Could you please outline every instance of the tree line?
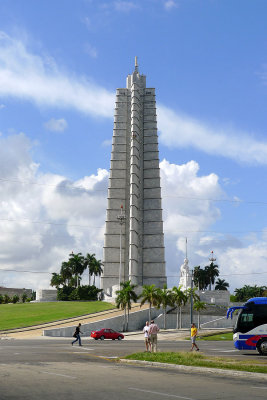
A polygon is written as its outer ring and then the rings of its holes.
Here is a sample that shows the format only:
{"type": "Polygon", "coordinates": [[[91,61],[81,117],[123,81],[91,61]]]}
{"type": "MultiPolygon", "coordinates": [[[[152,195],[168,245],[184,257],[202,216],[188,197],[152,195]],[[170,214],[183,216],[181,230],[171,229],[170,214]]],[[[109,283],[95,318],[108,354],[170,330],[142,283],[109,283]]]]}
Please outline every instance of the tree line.
{"type": "Polygon", "coordinates": [[[235,294],[231,296],[231,301],[236,302],[244,302],[251,298],[256,297],[267,297],[267,286],[256,286],[258,285],[251,286],[249,285],[245,285],[241,288],[233,290],[235,294]]]}
{"type": "Polygon", "coordinates": [[[96,277],[101,275],[103,265],[101,261],[96,259],[95,254],[88,254],[84,256],[80,253],[75,254],[72,252],[69,256],[69,260],[61,263],[60,273],[52,273],[52,277],[50,283],[51,287],[56,287],[58,300],[97,300],[101,289],[96,288],[95,283],[96,277]],[[82,275],[88,270],[88,285],[81,285],[82,275]],[[91,280],[93,283],[91,286],[91,280]]]}
{"type": "Polygon", "coordinates": [[[3,294],[5,295],[0,294],[0,304],[7,304],[11,303],[15,304],[20,302],[23,303],[27,302],[27,303],[33,300],[35,300],[36,292],[33,292],[31,296],[32,297],[28,297],[27,293],[23,293],[20,297],[16,294],[12,296],[7,295],[9,294],[3,294]]]}
{"type": "Polygon", "coordinates": [[[176,325],[176,329],[182,328],[181,309],[192,297],[193,301],[193,307],[198,313],[198,325],[200,325],[200,311],[206,308],[205,303],[200,301],[200,299],[196,292],[196,288],[190,288],[185,291],[181,290],[181,286],[177,287],[175,286],[171,289],[167,289],[167,285],[165,284],[162,289],[155,286],[154,284],[150,285],[143,285],[142,293],[138,296],[135,291],[136,285],[132,284],[130,280],[121,283],[121,289],[116,292],[116,307],[124,310],[124,325],[123,330],[128,331],[129,319],[129,313],[132,303],[136,303],[139,298],[141,300],[140,307],[147,303],[149,304],[148,317],[149,323],[151,320],[151,313],[152,307],[158,308],[162,307],[163,311],[163,325],[166,330],[166,322],[167,306],[176,307],[177,312],[176,325]]]}
{"type": "Polygon", "coordinates": [[[193,274],[193,280],[194,284],[198,289],[199,290],[212,290],[213,285],[215,290],[227,290],[229,287],[229,283],[227,282],[223,279],[219,279],[219,269],[218,265],[217,265],[212,262],[211,263],[203,268],[199,266],[194,267],[193,274]],[[217,281],[216,280],[215,282],[216,278],[218,278],[217,281]]]}

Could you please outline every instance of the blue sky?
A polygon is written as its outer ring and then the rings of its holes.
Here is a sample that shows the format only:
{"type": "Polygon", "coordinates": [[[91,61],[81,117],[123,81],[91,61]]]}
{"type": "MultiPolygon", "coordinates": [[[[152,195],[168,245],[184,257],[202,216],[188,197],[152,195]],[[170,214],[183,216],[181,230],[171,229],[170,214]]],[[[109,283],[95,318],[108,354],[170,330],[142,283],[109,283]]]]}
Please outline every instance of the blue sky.
{"type": "Polygon", "coordinates": [[[134,69],[134,56],[138,56],[140,71],[147,76],[147,86],[156,88],[159,130],[167,272],[169,286],[177,284],[179,269],[184,257],[184,243],[187,236],[190,266],[206,265],[211,249],[215,253],[222,277],[230,283],[232,290],[245,284],[266,285],[267,264],[266,177],[267,164],[266,111],[267,89],[267,5],[265,0],[154,0],[132,1],[70,0],[44,1],[0,0],[0,247],[0,286],[48,287],[49,273],[57,270],[70,251],[95,252],[101,259],[106,202],[106,193],[113,124],[113,112],[116,87],[125,87],[126,76],[134,69]],[[41,274],[12,272],[5,270],[45,272],[41,274]],[[65,185],[65,189],[58,189],[57,184],[65,185]]]}

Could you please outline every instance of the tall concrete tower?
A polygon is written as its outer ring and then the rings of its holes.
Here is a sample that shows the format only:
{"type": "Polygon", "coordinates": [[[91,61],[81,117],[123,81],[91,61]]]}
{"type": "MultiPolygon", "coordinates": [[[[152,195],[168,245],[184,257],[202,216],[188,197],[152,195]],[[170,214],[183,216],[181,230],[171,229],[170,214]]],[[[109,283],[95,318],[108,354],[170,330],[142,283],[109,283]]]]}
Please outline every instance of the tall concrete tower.
{"type": "Polygon", "coordinates": [[[126,88],[117,89],[116,96],[113,134],[107,208],[104,246],[103,271],[101,278],[101,285],[105,293],[111,294],[111,287],[129,279],[135,284],[141,286],[145,284],[154,284],[161,288],[166,281],[162,211],[159,161],[155,88],[146,88],[146,76],[139,74],[136,56],[134,72],[127,77],[126,88]]]}

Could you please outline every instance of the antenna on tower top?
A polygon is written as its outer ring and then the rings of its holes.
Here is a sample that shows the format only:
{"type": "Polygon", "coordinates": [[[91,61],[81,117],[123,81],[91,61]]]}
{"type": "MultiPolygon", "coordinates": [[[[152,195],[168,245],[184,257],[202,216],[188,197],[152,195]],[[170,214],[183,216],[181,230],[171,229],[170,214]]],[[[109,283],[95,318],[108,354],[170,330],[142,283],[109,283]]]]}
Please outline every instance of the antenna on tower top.
{"type": "Polygon", "coordinates": [[[138,72],[138,65],[137,56],[135,56],[135,71],[138,72]]]}

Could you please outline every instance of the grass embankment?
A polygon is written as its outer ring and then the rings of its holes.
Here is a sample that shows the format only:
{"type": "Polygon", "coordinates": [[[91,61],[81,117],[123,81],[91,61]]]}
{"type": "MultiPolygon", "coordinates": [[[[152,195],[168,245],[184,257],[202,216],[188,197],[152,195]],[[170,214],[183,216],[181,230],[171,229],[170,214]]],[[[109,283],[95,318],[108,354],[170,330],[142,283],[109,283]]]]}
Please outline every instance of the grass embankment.
{"type": "Polygon", "coordinates": [[[229,333],[222,333],[214,335],[201,336],[197,339],[204,340],[218,341],[227,340],[232,341],[233,339],[233,333],[231,332],[227,332],[229,333]]]}
{"type": "MultiPolygon", "coordinates": [[[[222,369],[233,370],[262,373],[267,373],[267,368],[266,364],[259,365],[255,365],[255,363],[248,361],[239,361],[235,359],[205,356],[199,353],[173,352],[160,352],[158,353],[137,353],[129,355],[125,357],[126,359],[147,361],[189,366],[216,368],[222,369]]],[[[256,364],[261,364],[258,360],[256,364]]]]}
{"type": "Polygon", "coordinates": [[[40,324],[73,317],[78,317],[83,315],[111,309],[115,307],[109,303],[96,301],[97,302],[79,302],[59,302],[37,303],[11,304],[0,304],[0,330],[24,327],[40,324]]]}

